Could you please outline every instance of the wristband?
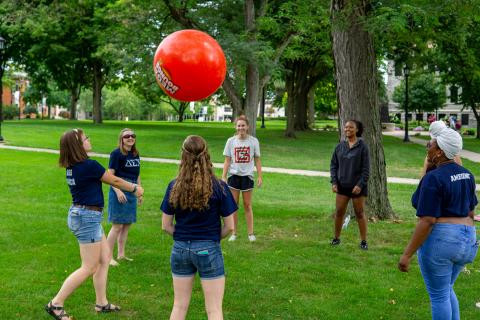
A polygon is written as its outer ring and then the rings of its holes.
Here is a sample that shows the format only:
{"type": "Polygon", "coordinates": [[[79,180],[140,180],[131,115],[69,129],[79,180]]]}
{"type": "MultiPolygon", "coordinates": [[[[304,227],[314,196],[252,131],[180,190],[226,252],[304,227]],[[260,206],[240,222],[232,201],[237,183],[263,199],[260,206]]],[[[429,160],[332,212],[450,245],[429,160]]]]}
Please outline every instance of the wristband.
{"type": "Polygon", "coordinates": [[[132,192],[132,193],[136,193],[137,189],[137,184],[134,184],[134,188],[132,192]]]}

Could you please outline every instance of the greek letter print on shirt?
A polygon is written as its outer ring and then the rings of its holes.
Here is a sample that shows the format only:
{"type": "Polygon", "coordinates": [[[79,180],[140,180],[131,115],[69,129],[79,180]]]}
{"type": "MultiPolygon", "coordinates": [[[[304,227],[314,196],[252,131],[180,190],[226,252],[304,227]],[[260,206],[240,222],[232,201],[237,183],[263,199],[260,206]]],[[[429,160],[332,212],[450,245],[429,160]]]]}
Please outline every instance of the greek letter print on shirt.
{"type": "Polygon", "coordinates": [[[125,167],[129,167],[133,168],[136,167],[140,167],[140,159],[127,159],[126,162],[125,167]]]}
{"type": "Polygon", "coordinates": [[[240,147],[236,147],[234,148],[235,162],[238,163],[249,163],[251,159],[250,152],[250,147],[248,146],[244,146],[240,147]]]}
{"type": "Polygon", "coordinates": [[[75,180],[73,177],[73,174],[72,169],[67,169],[66,172],[66,177],[67,175],[66,180],[68,185],[70,186],[74,186],[76,185],[75,180]]]}

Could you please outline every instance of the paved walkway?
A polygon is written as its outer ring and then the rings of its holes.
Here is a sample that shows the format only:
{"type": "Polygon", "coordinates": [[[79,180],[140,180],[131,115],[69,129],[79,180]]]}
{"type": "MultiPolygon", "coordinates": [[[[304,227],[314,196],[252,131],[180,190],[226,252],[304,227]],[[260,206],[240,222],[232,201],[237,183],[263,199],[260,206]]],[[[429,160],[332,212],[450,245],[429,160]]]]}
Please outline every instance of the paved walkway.
{"type": "MultiPolygon", "coordinates": [[[[471,151],[465,150],[461,150],[460,153],[461,158],[467,159],[474,162],[480,162],[480,154],[471,151]]],[[[384,135],[387,135],[395,137],[402,139],[404,138],[404,132],[403,130],[399,130],[397,131],[393,131],[383,132],[384,135]]],[[[426,146],[427,141],[423,139],[421,139],[411,135],[409,135],[409,138],[412,143],[420,144],[421,145],[426,146]]],[[[424,136],[428,136],[429,134],[428,132],[424,131],[425,132],[420,132],[420,135],[424,136]]]]}
{"type": "MultiPolygon", "coordinates": [[[[279,173],[293,175],[297,175],[317,177],[330,177],[330,172],[320,171],[307,170],[293,169],[279,168],[269,167],[262,167],[263,172],[275,173],[279,173]]],[[[58,150],[38,148],[27,147],[7,146],[9,145],[0,144],[0,149],[21,150],[19,151],[36,152],[57,154],[60,152],[58,150]]],[[[415,179],[394,177],[387,177],[387,183],[393,183],[415,185],[419,184],[419,179],[415,179]]],[[[179,164],[181,160],[146,157],[142,156],[141,160],[143,161],[159,163],[179,164]]],[[[90,156],[94,157],[105,158],[109,158],[109,154],[89,153],[90,156]]],[[[223,168],[223,163],[213,163],[214,167],[219,169],[223,168]]],[[[479,191],[480,189],[480,184],[476,186],[479,191]]]]}

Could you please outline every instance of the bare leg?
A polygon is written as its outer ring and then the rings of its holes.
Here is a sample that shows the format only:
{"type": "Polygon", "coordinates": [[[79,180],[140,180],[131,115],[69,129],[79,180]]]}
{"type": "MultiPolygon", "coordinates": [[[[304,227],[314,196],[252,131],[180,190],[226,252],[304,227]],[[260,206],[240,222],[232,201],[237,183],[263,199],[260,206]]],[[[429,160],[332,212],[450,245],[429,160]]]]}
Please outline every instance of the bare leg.
{"type": "Polygon", "coordinates": [[[335,222],[335,227],[334,231],[335,235],[335,238],[340,238],[341,231],[345,214],[347,207],[350,198],[346,196],[338,194],[336,194],[336,201],[335,222]]]}
{"type": "Polygon", "coordinates": [[[106,305],[108,302],[106,295],[106,290],[108,274],[109,264],[111,257],[111,253],[107,239],[103,235],[101,242],[101,247],[100,262],[96,271],[93,277],[93,281],[95,290],[96,298],[96,304],[101,305],[106,305]]]}
{"type": "Polygon", "coordinates": [[[223,313],[222,308],[224,292],[225,284],[225,277],[211,280],[201,280],[202,287],[204,292],[205,302],[206,311],[208,316],[208,320],[223,320],[223,313]]]}
{"type": "Polygon", "coordinates": [[[187,314],[191,296],[194,280],[194,276],[190,277],[173,277],[174,297],[174,303],[172,311],[170,316],[170,320],[184,320],[187,314]]]}
{"type": "Polygon", "coordinates": [[[117,245],[118,243],[117,249],[118,247],[118,253],[117,257],[125,257],[125,248],[127,240],[129,229],[131,226],[131,224],[123,224],[117,240],[118,241],[117,245]]]}
{"type": "Polygon", "coordinates": [[[113,259],[113,254],[115,243],[116,243],[123,226],[124,225],[120,224],[113,223],[109,233],[108,236],[107,240],[111,255],[111,259],[113,259]]]}
{"type": "Polygon", "coordinates": [[[367,241],[367,219],[364,213],[364,209],[365,197],[361,196],[363,197],[356,198],[352,198],[352,199],[354,210],[358,224],[360,233],[361,240],[367,241]]]}
{"type": "MultiPolygon", "coordinates": [[[[101,242],[95,242],[97,243],[80,244],[80,253],[82,262],[81,267],[69,275],[63,284],[61,288],[57,294],[52,300],[52,304],[56,306],[63,306],[66,299],[90,276],[95,273],[98,267],[100,261],[101,249],[101,242]]],[[[56,312],[58,315],[61,312],[56,312]]]]}
{"type": "MultiPolygon", "coordinates": [[[[236,203],[239,204],[240,191],[239,190],[231,189],[230,187],[230,190],[236,203]]],[[[237,233],[238,221],[238,217],[237,213],[234,213],[233,217],[234,219],[234,228],[232,234],[232,235],[236,235],[237,233]]]]}
{"type": "Polygon", "coordinates": [[[246,220],[248,235],[250,235],[254,234],[254,227],[252,203],[252,198],[253,192],[251,189],[250,191],[246,191],[242,192],[243,203],[245,216],[246,220]]]}

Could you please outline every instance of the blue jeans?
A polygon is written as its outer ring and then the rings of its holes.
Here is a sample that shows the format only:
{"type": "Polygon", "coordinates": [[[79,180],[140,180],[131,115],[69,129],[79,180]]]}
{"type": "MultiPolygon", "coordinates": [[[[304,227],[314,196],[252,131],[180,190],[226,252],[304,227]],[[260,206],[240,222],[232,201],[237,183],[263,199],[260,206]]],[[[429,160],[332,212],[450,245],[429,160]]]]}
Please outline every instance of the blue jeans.
{"type": "Polygon", "coordinates": [[[431,304],[432,320],[460,320],[459,304],[453,288],[455,281],[462,270],[465,264],[470,263],[474,260],[478,249],[475,227],[458,224],[447,224],[442,223],[434,225],[430,234],[418,251],[418,259],[422,275],[430,298],[431,304]]]}
{"type": "Polygon", "coordinates": [[[197,272],[202,280],[210,280],[224,277],[225,273],[224,268],[224,264],[222,252],[219,241],[174,241],[171,256],[171,266],[173,277],[189,277],[194,276],[197,272]]]}

